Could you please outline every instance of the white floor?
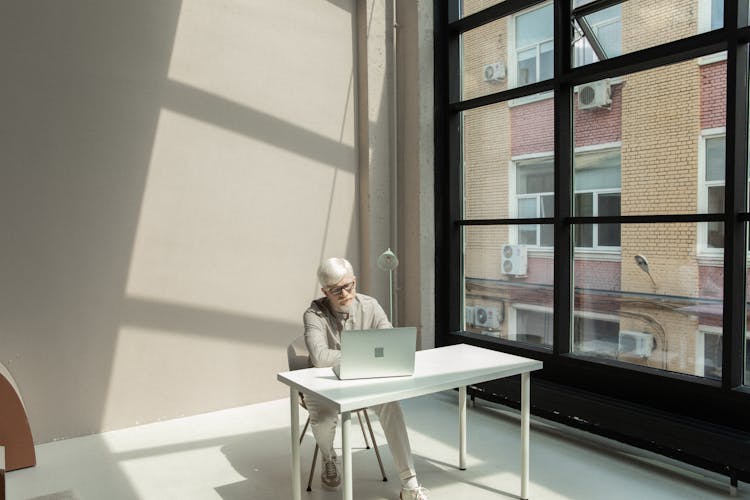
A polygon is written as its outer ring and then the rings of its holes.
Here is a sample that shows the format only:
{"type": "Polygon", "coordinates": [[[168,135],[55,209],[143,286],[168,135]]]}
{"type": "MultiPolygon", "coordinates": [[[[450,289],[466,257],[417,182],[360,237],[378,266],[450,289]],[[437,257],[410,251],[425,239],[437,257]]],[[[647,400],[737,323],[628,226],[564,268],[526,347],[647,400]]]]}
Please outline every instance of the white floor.
{"type": "MultiPolygon", "coordinates": [[[[37,446],[37,467],[7,473],[7,500],[42,498],[93,500],[144,499],[288,500],[291,496],[289,411],[287,399],[37,446]]],[[[729,498],[729,482],[727,478],[663,460],[636,450],[623,450],[611,443],[579,432],[571,436],[542,421],[532,419],[530,499],[539,500],[578,499],[704,500],[729,498]]],[[[420,481],[431,490],[431,499],[517,499],[520,491],[520,438],[518,413],[485,403],[469,410],[468,470],[457,470],[457,394],[450,391],[403,402],[420,481]]],[[[380,479],[373,450],[354,449],[355,499],[397,499],[399,486],[381,429],[372,413],[373,424],[389,479],[386,483],[380,479]]],[[[311,494],[304,491],[314,441],[309,431],[302,448],[303,470],[303,500],[340,499],[340,492],[323,491],[316,471],[311,494]]],[[[750,500],[750,485],[740,483],[737,498],[750,500]]],[[[355,446],[364,444],[357,426],[353,426],[355,446]]]]}

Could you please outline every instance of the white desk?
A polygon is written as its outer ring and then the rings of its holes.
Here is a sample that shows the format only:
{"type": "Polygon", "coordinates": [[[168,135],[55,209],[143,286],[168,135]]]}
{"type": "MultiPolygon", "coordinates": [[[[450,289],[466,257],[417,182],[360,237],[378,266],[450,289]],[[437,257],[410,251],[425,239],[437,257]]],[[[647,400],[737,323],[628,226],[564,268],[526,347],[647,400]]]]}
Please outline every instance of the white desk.
{"type": "Polygon", "coordinates": [[[279,373],[277,379],[290,387],[293,500],[301,500],[301,479],[299,441],[300,434],[298,392],[316,395],[331,402],[342,415],[342,426],[343,496],[345,500],[353,500],[352,463],[350,434],[351,430],[351,412],[363,408],[459,387],[459,468],[464,470],[466,461],[466,386],[505,377],[521,374],[521,432],[522,450],[521,499],[528,499],[530,372],[541,368],[543,362],[464,344],[460,344],[416,352],[415,374],[410,377],[367,379],[340,381],[334,374],[331,368],[313,368],[279,373]]]}

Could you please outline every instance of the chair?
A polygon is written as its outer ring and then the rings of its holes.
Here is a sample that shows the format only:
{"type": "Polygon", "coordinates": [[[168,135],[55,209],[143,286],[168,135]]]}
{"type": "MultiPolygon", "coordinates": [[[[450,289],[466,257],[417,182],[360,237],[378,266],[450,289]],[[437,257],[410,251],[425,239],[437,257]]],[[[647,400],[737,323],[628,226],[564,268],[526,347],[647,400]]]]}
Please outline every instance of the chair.
{"type": "MultiPolygon", "coordinates": [[[[288,346],[287,351],[289,370],[296,370],[312,367],[309,356],[309,352],[305,343],[304,336],[299,336],[288,346]]],[[[367,409],[365,408],[356,411],[365,442],[366,448],[370,450],[370,446],[364,426],[362,418],[363,414],[366,422],[370,437],[378,462],[383,482],[387,481],[382,462],[368,414],[367,409]]],[[[311,484],[319,451],[319,447],[316,443],[306,491],[311,492],[311,484]]],[[[300,444],[301,444],[310,422],[309,415],[300,434],[300,444]]],[[[298,393],[298,400],[300,405],[306,409],[303,393],[298,393]]]]}

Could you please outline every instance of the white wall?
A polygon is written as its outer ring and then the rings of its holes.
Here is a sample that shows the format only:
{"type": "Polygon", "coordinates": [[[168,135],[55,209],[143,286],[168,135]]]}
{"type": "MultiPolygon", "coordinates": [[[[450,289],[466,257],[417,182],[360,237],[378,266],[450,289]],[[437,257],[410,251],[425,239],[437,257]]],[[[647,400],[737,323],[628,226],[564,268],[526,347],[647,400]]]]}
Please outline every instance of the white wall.
{"type": "Polygon", "coordinates": [[[359,265],[358,158],[356,143],[354,1],[297,0],[69,1],[16,0],[0,5],[0,170],[0,238],[0,360],[13,374],[26,403],[35,440],[42,442],[286,396],[274,373],[286,367],[285,345],[301,331],[301,313],[317,290],[313,271],[322,256],[347,255],[359,265]]]}
{"type": "Polygon", "coordinates": [[[81,1],[11,0],[0,5],[0,235],[0,359],[18,383],[37,443],[284,397],[288,392],[274,377],[286,367],[285,346],[301,332],[301,313],[319,289],[313,272],[323,256],[348,255],[357,269],[362,291],[378,297],[387,308],[387,274],[375,268],[376,257],[390,245],[402,261],[397,273],[397,323],[420,326],[421,347],[434,346],[434,275],[432,83],[432,4],[430,0],[398,3],[375,0],[193,0],[81,1]],[[394,82],[393,20],[398,17],[398,81],[394,82]]]}

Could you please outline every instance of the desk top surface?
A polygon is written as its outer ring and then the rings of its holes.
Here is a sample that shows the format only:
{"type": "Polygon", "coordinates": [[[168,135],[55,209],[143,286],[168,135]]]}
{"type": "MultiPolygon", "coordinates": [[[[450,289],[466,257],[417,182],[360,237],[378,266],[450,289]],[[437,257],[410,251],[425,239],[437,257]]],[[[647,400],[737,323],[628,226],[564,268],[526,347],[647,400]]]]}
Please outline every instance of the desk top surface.
{"type": "Polygon", "coordinates": [[[375,405],[510,376],[541,369],[543,365],[540,361],[464,344],[459,344],[416,352],[414,376],[348,380],[342,381],[337,378],[331,368],[313,368],[278,373],[277,380],[307,394],[314,394],[327,400],[336,406],[341,413],[375,405]]]}

